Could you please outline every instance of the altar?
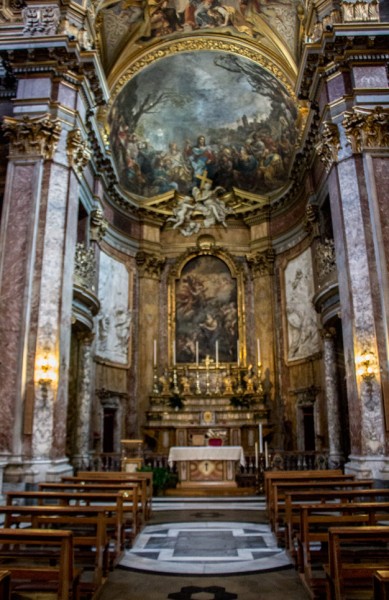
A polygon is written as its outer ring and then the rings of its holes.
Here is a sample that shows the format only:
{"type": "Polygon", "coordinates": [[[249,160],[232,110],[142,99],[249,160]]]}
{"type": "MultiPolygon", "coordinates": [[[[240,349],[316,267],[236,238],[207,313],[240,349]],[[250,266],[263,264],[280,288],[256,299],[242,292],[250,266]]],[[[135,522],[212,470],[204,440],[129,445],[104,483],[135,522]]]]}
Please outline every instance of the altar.
{"type": "Polygon", "coordinates": [[[178,487],[194,487],[200,485],[238,487],[235,479],[237,464],[245,467],[245,458],[242,446],[221,446],[217,447],[209,446],[199,446],[195,447],[187,446],[174,446],[170,448],[168,459],[168,463],[171,468],[177,462],[177,467],[179,479],[178,487]]]}

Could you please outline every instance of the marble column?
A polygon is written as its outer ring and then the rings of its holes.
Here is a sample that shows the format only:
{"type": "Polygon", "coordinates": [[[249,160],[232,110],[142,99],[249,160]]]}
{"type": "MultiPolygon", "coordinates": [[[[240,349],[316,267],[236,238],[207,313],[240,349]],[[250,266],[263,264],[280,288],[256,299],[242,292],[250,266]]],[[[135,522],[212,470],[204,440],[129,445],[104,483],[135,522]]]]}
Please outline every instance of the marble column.
{"type": "Polygon", "coordinates": [[[323,333],[323,358],[324,366],[325,388],[326,408],[328,424],[329,465],[330,468],[336,468],[344,463],[341,440],[341,426],[339,398],[337,380],[336,357],[336,351],[334,337],[335,333],[327,328],[323,333]]]}
{"type": "Polygon", "coordinates": [[[89,333],[78,334],[78,360],[77,389],[74,450],[73,462],[73,466],[81,470],[89,468],[90,458],[90,440],[91,412],[94,388],[92,384],[94,380],[93,374],[94,364],[92,353],[93,334],[89,333]]]}
{"type": "MultiPolygon", "coordinates": [[[[345,469],[364,477],[382,478],[385,449],[385,408],[381,378],[380,361],[388,361],[382,342],[386,338],[383,329],[385,306],[379,302],[380,290],[379,265],[374,245],[375,216],[367,188],[372,185],[366,168],[367,157],[373,147],[375,152],[382,146],[388,126],[388,111],[375,120],[374,111],[354,109],[345,113],[338,127],[340,134],[337,140],[337,164],[328,177],[339,279],[339,289],[345,354],[347,390],[349,409],[351,453],[345,469]],[[369,356],[369,373],[360,368],[369,356]]],[[[379,187],[380,182],[376,180],[374,184],[379,187]]]]}

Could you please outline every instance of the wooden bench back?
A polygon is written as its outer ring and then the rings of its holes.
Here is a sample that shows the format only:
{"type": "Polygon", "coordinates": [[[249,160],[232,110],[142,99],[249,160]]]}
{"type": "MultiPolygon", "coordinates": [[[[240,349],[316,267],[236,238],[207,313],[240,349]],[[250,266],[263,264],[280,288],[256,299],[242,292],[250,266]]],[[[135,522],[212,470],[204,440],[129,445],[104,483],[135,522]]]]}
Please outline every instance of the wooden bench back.
{"type": "MultiPolygon", "coordinates": [[[[364,597],[365,591],[370,599],[373,591],[374,575],[378,569],[387,567],[388,561],[389,527],[373,526],[351,527],[343,527],[339,526],[330,528],[328,532],[328,548],[329,562],[326,569],[327,583],[327,598],[334,600],[343,600],[348,589],[357,590],[360,598],[364,597]],[[354,561],[350,564],[350,545],[355,549],[357,548],[361,558],[360,562],[354,561]]],[[[384,597],[380,596],[380,600],[384,600],[384,597]]]]}
{"type": "Polygon", "coordinates": [[[264,481],[265,495],[267,502],[271,495],[271,486],[272,482],[277,481],[288,480],[293,481],[323,479],[334,476],[343,475],[343,472],[339,469],[328,469],[324,470],[315,470],[297,471],[299,470],[291,471],[264,471],[264,481]]]}
{"type": "MultiPolygon", "coordinates": [[[[77,597],[76,592],[78,577],[75,567],[74,559],[73,536],[70,531],[53,531],[37,529],[18,529],[0,528],[0,569],[3,564],[10,574],[12,590],[16,592],[21,589],[39,592],[43,584],[51,584],[56,592],[58,600],[66,600],[77,597]],[[37,564],[37,553],[39,549],[39,564],[37,564]]],[[[2,594],[0,598],[7,598],[2,594]]]]}

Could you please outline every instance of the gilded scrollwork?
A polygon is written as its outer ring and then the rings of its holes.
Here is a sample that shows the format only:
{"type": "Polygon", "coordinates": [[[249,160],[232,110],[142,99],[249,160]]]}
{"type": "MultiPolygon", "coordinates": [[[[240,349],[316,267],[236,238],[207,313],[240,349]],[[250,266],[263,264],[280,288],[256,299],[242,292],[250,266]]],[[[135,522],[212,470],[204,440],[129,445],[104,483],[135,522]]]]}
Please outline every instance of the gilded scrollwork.
{"type": "Polygon", "coordinates": [[[385,109],[381,106],[377,106],[374,110],[369,111],[358,107],[346,112],[343,121],[343,125],[345,132],[354,153],[358,153],[365,149],[372,148],[387,148],[389,145],[389,110],[385,109]]]}
{"type": "Polygon", "coordinates": [[[136,262],[140,275],[141,276],[159,280],[161,276],[162,270],[164,266],[166,259],[154,254],[149,253],[144,251],[139,251],[136,256],[136,262]]]}
{"type": "Polygon", "coordinates": [[[320,140],[317,146],[317,153],[320,159],[324,164],[327,171],[331,168],[332,164],[338,160],[338,153],[341,147],[339,131],[336,124],[325,122],[320,136],[320,140]]]}
{"type": "Polygon", "coordinates": [[[92,247],[88,249],[86,248],[84,243],[78,243],[76,246],[75,256],[74,277],[74,283],[78,284],[81,287],[93,291],[95,290],[96,268],[96,262],[94,249],[92,247]]]}
{"type": "Polygon", "coordinates": [[[78,174],[81,175],[91,156],[91,151],[89,150],[87,141],[82,139],[81,130],[77,128],[76,129],[69,131],[67,138],[67,153],[69,165],[73,167],[78,174]]]}
{"type": "Polygon", "coordinates": [[[26,155],[40,155],[47,159],[52,159],[55,153],[61,132],[61,124],[59,119],[54,119],[51,115],[47,114],[41,117],[33,118],[26,115],[21,119],[17,119],[10,117],[4,117],[3,130],[5,137],[9,139],[10,143],[9,150],[11,157],[26,155]]]}

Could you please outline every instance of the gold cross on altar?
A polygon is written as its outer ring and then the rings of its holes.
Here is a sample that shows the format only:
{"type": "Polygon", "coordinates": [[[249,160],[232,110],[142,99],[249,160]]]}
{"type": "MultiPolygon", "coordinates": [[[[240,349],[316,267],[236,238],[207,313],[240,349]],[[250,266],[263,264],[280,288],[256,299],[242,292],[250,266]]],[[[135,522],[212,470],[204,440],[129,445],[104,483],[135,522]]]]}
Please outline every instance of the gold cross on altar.
{"type": "Polygon", "coordinates": [[[208,173],[207,170],[204,170],[202,174],[203,175],[196,175],[196,178],[201,182],[200,185],[200,186],[201,191],[204,187],[205,183],[209,183],[212,184],[212,180],[207,177],[208,173]]]}

